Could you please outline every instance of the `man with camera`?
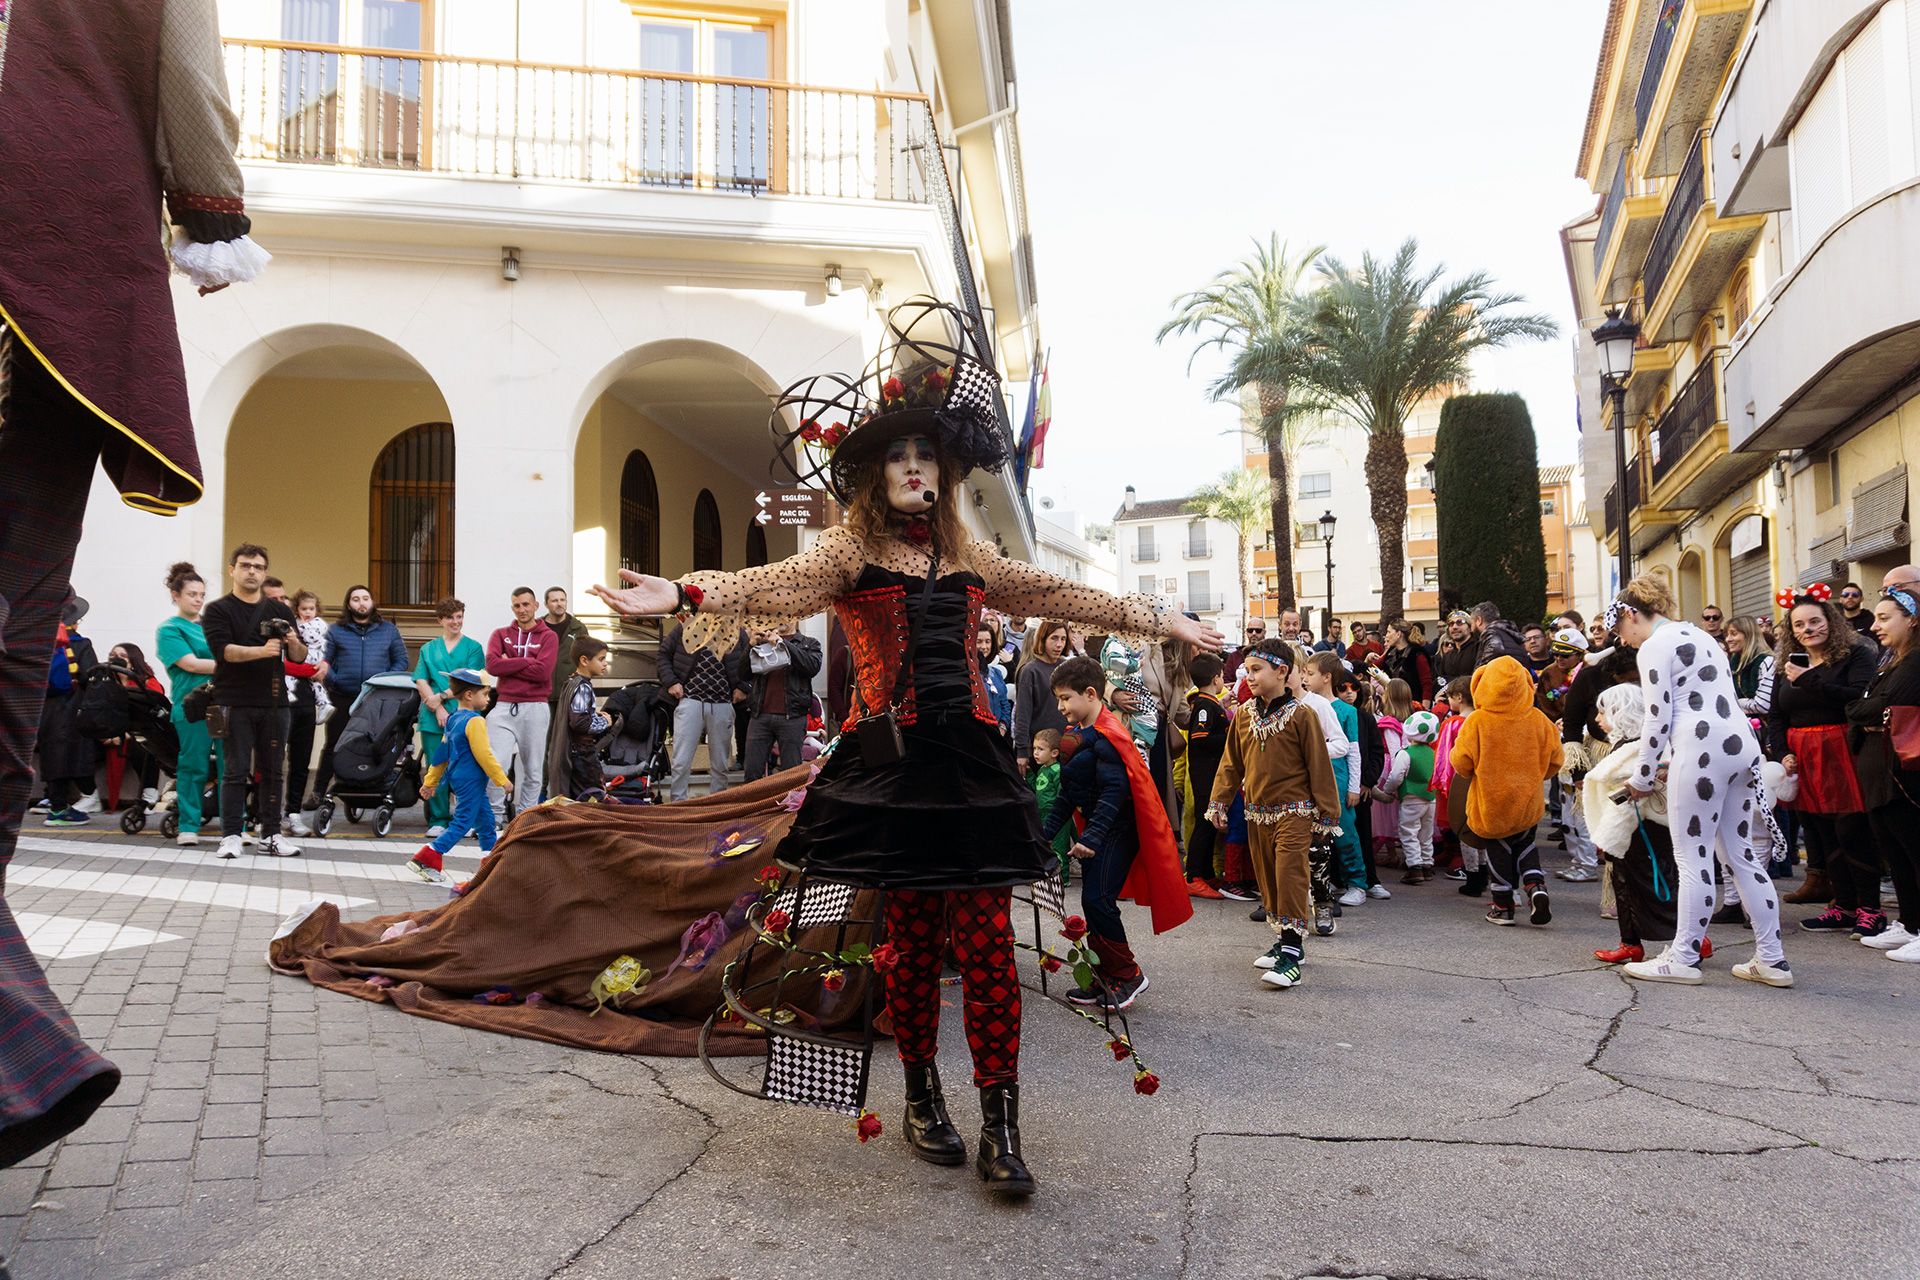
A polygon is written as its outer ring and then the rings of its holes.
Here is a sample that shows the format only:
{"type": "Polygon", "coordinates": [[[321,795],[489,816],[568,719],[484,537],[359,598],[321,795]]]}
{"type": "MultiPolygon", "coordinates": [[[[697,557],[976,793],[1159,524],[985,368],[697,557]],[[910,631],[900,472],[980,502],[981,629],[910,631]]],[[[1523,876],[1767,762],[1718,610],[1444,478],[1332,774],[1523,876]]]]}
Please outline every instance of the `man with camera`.
{"type": "Polygon", "coordinates": [[[750,783],[768,775],[771,747],[778,746],[780,769],[790,769],[801,763],[802,748],[813,697],[812,681],[823,665],[824,655],[819,641],[799,633],[791,624],[784,623],[777,629],[753,633],[748,663],[753,685],[750,696],[751,717],[746,736],[744,780],[750,783]]]}
{"type": "Polygon", "coordinates": [[[261,835],[255,852],[272,857],[296,856],[300,850],[280,835],[283,765],[290,727],[283,661],[304,662],[308,650],[295,627],[295,617],[287,605],[264,594],[269,558],[263,546],[242,543],[230,556],[231,593],[206,605],[200,621],[216,664],[208,719],[213,735],[225,742],[221,805],[222,837],[218,856],[234,859],[245,844],[247,788],[256,771],[260,778],[258,800],[261,835]]]}

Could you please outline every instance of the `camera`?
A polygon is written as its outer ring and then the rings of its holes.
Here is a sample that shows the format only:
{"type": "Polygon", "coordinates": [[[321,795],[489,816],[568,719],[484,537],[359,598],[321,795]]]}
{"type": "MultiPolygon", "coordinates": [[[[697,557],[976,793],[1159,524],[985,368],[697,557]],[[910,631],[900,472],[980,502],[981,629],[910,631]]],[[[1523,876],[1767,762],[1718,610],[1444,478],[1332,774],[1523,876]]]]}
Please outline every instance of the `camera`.
{"type": "Polygon", "coordinates": [[[285,641],[292,635],[294,628],[292,623],[282,618],[267,618],[261,624],[262,637],[267,640],[276,639],[285,641]]]}

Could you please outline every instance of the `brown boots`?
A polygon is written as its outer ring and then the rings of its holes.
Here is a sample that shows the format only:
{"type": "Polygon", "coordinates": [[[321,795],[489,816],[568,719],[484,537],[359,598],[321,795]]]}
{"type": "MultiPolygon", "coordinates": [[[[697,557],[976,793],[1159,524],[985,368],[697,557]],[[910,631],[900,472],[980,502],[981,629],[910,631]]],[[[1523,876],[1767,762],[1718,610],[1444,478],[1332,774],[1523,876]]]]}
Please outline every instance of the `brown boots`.
{"type": "Polygon", "coordinates": [[[1801,886],[1793,892],[1782,895],[1781,901],[1794,904],[1817,903],[1823,904],[1830,901],[1833,895],[1826,873],[1819,869],[1809,869],[1801,886]]]}

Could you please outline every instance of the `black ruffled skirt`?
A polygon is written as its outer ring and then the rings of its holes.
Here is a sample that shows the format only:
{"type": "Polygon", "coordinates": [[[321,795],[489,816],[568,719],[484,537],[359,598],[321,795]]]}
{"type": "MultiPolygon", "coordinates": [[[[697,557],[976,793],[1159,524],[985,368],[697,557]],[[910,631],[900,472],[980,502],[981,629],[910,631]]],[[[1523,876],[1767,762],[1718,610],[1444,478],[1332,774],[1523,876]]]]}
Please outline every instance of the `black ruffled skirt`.
{"type": "Polygon", "coordinates": [[[906,755],[895,765],[871,766],[862,758],[857,734],[845,732],[810,787],[793,826],[780,845],[780,857],[822,879],[863,888],[941,890],[1016,886],[1044,878],[1056,862],[1040,835],[1041,823],[1033,793],[1019,772],[1009,743],[996,729],[967,712],[933,713],[902,729],[906,755]]]}

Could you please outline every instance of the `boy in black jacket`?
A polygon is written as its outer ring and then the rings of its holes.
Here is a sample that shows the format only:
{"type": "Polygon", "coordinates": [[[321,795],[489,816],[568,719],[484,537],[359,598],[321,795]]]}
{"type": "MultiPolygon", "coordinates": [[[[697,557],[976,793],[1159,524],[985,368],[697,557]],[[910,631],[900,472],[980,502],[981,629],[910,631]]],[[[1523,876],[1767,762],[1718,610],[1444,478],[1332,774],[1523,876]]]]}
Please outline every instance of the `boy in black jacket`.
{"type": "Polygon", "coordinates": [[[1059,709],[1070,726],[1063,738],[1060,795],[1042,827],[1043,840],[1050,841],[1076,811],[1085,823],[1070,854],[1082,863],[1081,904],[1089,931],[1087,943],[1101,959],[1096,971],[1106,990],[1075,987],[1066,998],[1077,1006],[1110,1003],[1116,1009],[1128,1008],[1149,983],[1129,947],[1117,900],[1140,847],[1128,768],[1113,742],[1095,726],[1104,711],[1105,674],[1094,660],[1079,656],[1062,662],[1053,672],[1051,682],[1059,709]]]}
{"type": "MultiPolygon", "coordinates": [[[[1224,662],[1217,654],[1200,653],[1189,662],[1189,675],[1195,689],[1187,695],[1188,711],[1186,728],[1188,772],[1193,800],[1192,810],[1197,814],[1206,807],[1226,746],[1229,721],[1222,702],[1224,662]]],[[[1205,819],[1196,819],[1187,847],[1187,874],[1189,894],[1200,899],[1225,897],[1215,883],[1215,830],[1205,819]]]]}

